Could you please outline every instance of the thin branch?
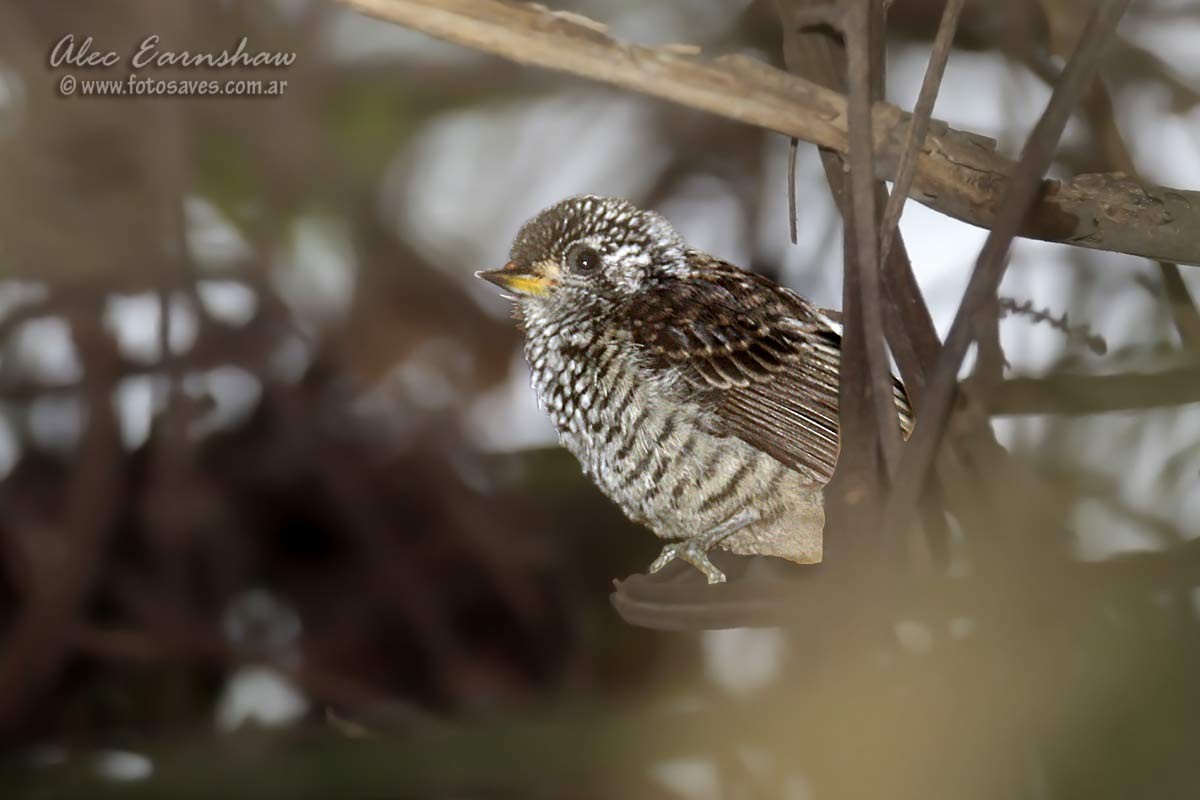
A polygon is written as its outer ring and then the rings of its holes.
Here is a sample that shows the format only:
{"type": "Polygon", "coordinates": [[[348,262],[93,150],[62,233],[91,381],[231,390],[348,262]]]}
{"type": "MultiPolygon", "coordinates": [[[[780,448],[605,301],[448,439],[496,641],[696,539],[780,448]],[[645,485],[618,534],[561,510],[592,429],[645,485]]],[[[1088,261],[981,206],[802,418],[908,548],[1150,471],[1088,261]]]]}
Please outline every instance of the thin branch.
{"type": "Polygon", "coordinates": [[[1200,367],[1188,367],[1149,373],[1129,373],[1110,375],[1052,375],[1041,378],[1010,378],[996,385],[987,399],[988,412],[995,416],[1033,414],[1058,414],[1077,415],[1181,405],[1200,402],[1200,367]]]}
{"type": "Polygon", "coordinates": [[[873,166],[870,122],[873,78],[872,71],[880,68],[872,58],[872,26],[880,24],[872,0],[854,0],[844,8],[848,58],[851,212],[850,219],[857,245],[847,260],[846,270],[857,269],[862,331],[868,370],[867,383],[875,416],[874,430],[883,461],[884,471],[889,478],[894,474],[899,458],[900,438],[890,370],[884,335],[876,217],[876,182],[873,166]]]}
{"type": "Polygon", "coordinates": [[[919,409],[913,437],[905,451],[897,481],[888,502],[884,519],[890,531],[902,530],[908,524],[925,482],[925,478],[939,448],[955,395],[957,371],[973,338],[978,317],[987,312],[989,303],[995,311],[996,292],[1007,265],[1007,252],[1022,223],[1034,209],[1044,173],[1049,166],[1073,107],[1089,86],[1099,60],[1130,0],[1107,0],[1094,11],[1044,111],[1026,143],[994,227],[988,235],[942,350],[923,405],[919,409]]]}
{"type": "Polygon", "coordinates": [[[1182,342],[1193,354],[1196,358],[1200,358],[1200,314],[1195,301],[1175,264],[1165,261],[1158,261],[1159,267],[1163,278],[1165,291],[1172,310],[1172,317],[1182,342]]]}
{"type": "Polygon", "coordinates": [[[787,168],[788,175],[787,182],[789,226],[790,241],[794,246],[798,241],[798,217],[796,205],[796,177],[795,173],[799,139],[792,137],[789,143],[788,161],[787,168]]]}
{"type": "MultiPolygon", "coordinates": [[[[340,0],[344,5],[447,41],[519,62],[566,72],[657,97],[804,140],[844,153],[848,151],[846,99],[838,93],[739,54],[708,60],[671,48],[649,48],[611,39],[598,23],[580,24],[578,15],[562,15],[531,4],[519,5],[493,0],[340,0]]],[[[1018,229],[1020,236],[1200,265],[1200,193],[1139,184],[1118,175],[1081,175],[1065,182],[1047,181],[1034,211],[1018,229]]],[[[994,152],[994,141],[933,121],[918,163],[911,194],[916,200],[952,217],[989,229],[995,225],[1015,164],[994,152]]],[[[882,178],[895,179],[910,116],[892,104],[876,103],[873,110],[876,175],[882,178]]]]}
{"type": "Polygon", "coordinates": [[[907,131],[897,169],[893,188],[883,214],[880,237],[880,262],[886,263],[902,211],[916,173],[917,163],[926,135],[965,0],[948,0],[943,11],[925,74],[907,131]]]}

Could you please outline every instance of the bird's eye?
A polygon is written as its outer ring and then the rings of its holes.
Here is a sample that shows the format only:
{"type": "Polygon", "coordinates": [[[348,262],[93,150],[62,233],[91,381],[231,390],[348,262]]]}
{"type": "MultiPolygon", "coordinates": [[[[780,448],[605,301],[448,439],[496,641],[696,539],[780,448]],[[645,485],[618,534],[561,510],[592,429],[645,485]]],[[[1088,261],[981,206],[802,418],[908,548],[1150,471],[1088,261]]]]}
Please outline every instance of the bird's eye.
{"type": "Polygon", "coordinates": [[[602,258],[599,252],[595,248],[585,246],[575,248],[571,254],[570,259],[571,268],[575,271],[581,273],[589,273],[599,269],[602,263],[602,258]]]}

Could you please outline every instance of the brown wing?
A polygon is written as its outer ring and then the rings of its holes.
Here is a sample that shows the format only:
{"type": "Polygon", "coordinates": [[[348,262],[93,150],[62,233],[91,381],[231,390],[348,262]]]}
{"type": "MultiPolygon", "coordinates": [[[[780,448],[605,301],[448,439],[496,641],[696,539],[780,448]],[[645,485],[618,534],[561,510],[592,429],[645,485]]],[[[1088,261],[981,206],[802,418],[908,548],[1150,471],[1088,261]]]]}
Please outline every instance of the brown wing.
{"type": "MultiPolygon", "coordinates": [[[[685,392],[695,392],[694,400],[714,413],[716,435],[734,435],[821,484],[830,480],[839,453],[838,372],[840,357],[840,327],[836,321],[795,294],[761,277],[699,253],[688,254],[697,269],[688,275],[670,279],[640,293],[623,318],[633,339],[643,346],[656,367],[678,369],[685,392]]],[[[908,403],[901,386],[897,382],[897,399],[906,432],[908,428],[908,403]]]]}

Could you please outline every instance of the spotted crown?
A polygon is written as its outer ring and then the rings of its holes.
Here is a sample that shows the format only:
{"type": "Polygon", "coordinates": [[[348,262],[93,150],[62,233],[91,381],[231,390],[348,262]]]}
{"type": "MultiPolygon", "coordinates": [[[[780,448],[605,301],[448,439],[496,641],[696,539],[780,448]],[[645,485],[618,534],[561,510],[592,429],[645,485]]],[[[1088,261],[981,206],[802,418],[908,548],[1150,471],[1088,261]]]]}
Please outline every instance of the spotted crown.
{"type": "Polygon", "coordinates": [[[546,209],[523,226],[516,237],[510,253],[511,260],[518,265],[526,266],[536,259],[549,257],[559,262],[573,243],[584,242],[619,265],[664,271],[677,265],[682,269],[686,247],[682,239],[666,219],[657,213],[644,211],[623,199],[586,195],[566,199],[546,209]]]}

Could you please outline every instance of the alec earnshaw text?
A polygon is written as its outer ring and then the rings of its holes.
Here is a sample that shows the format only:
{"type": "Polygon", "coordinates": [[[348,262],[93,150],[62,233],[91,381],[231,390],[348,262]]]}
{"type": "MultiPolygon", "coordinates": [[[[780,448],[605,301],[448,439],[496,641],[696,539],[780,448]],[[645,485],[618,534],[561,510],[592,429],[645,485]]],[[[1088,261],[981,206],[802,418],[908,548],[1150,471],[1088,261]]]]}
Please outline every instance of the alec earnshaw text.
{"type": "MultiPolygon", "coordinates": [[[[152,34],[145,37],[131,49],[128,64],[133,69],[177,67],[190,68],[283,68],[291,66],[296,60],[296,52],[247,52],[247,37],[240,37],[232,51],[227,49],[216,53],[206,52],[174,51],[160,47],[160,35],[152,34]]],[[[94,49],[94,40],[91,35],[77,42],[73,34],[66,34],[51,49],[48,62],[52,68],[70,67],[79,68],[106,68],[115,66],[122,61],[122,56],[115,50],[94,49]]]]}

